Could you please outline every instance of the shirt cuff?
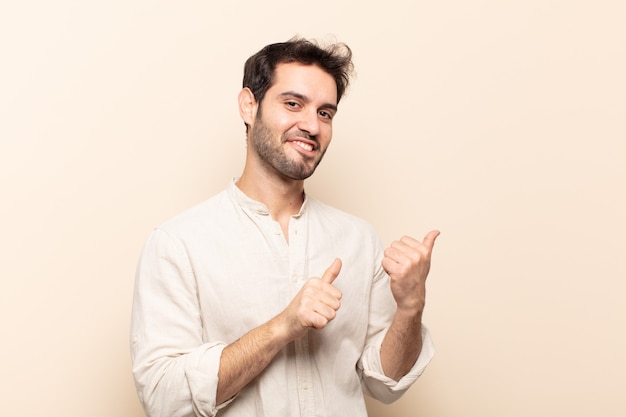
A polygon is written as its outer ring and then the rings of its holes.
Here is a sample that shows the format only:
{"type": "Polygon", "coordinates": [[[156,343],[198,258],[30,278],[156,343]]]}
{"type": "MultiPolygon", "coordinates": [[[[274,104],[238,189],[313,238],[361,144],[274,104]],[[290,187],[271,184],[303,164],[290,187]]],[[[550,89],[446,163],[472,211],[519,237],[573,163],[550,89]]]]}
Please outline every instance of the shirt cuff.
{"type": "Polygon", "coordinates": [[[234,400],[236,396],[220,404],[216,404],[219,365],[222,352],[226,345],[222,343],[212,343],[205,346],[204,352],[199,355],[192,355],[196,358],[188,358],[185,371],[191,395],[193,408],[196,415],[210,417],[216,415],[219,410],[225,407],[234,400]],[[218,364],[217,368],[214,364],[218,364]]]}
{"type": "Polygon", "coordinates": [[[377,345],[372,345],[368,346],[362,360],[363,370],[366,385],[372,396],[383,402],[389,402],[393,401],[403,394],[422,374],[434,355],[434,345],[428,329],[422,325],[421,336],[422,334],[422,348],[419,356],[412,368],[398,381],[395,380],[385,375],[382,366],[380,355],[380,347],[382,343],[382,336],[377,345]]]}

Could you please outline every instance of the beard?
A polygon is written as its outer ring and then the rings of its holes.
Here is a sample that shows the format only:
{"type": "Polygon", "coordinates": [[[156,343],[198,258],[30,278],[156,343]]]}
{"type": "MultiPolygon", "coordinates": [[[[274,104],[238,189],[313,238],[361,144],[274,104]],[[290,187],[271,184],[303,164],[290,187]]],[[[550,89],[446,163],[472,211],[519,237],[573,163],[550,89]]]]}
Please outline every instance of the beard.
{"type": "Polygon", "coordinates": [[[285,152],[284,145],[291,136],[299,136],[310,138],[310,135],[300,131],[288,132],[281,135],[279,144],[275,142],[272,130],[263,122],[262,117],[258,117],[257,122],[251,130],[249,139],[255,152],[266,166],[270,167],[280,174],[294,180],[304,180],[312,175],[324,156],[326,149],[323,150],[319,157],[315,160],[302,155],[297,156],[293,158],[289,158],[285,152]]]}

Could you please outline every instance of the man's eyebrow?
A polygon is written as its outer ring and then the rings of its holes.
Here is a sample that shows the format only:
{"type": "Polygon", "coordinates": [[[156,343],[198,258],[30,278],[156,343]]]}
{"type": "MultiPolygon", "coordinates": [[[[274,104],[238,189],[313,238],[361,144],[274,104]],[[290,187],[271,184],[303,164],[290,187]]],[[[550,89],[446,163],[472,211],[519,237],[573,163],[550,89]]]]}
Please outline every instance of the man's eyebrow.
{"type": "MultiPolygon", "coordinates": [[[[301,100],[305,102],[305,103],[309,103],[311,101],[309,97],[304,95],[303,94],[291,91],[287,91],[280,94],[279,97],[283,97],[284,98],[289,97],[293,97],[301,100]]],[[[331,110],[335,112],[337,112],[338,108],[337,105],[330,103],[326,103],[319,107],[331,110]]]]}

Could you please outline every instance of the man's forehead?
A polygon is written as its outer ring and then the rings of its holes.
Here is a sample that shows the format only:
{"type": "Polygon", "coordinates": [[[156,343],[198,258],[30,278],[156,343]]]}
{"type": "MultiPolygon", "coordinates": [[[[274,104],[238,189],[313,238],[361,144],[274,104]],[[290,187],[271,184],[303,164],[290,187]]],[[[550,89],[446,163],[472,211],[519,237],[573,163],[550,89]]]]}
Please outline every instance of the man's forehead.
{"type": "Polygon", "coordinates": [[[292,63],[281,63],[276,66],[273,85],[269,88],[276,90],[275,93],[282,95],[288,93],[294,93],[314,99],[314,98],[333,103],[337,103],[337,86],[333,77],[319,66],[312,64],[305,64],[294,62],[292,63]]]}

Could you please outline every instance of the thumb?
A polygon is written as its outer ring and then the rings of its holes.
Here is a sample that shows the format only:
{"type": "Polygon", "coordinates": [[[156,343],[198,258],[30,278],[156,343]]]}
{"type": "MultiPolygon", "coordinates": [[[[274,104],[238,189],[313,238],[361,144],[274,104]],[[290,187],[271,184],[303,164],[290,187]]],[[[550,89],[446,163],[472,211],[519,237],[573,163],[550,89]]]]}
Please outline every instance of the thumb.
{"type": "Polygon", "coordinates": [[[429,250],[430,251],[432,251],[436,238],[440,235],[440,232],[437,230],[433,230],[428,233],[424,238],[423,243],[429,250]]]}
{"type": "Polygon", "coordinates": [[[327,283],[331,285],[339,274],[342,266],[342,261],[337,257],[330,266],[326,270],[321,278],[322,281],[327,283]]]}

